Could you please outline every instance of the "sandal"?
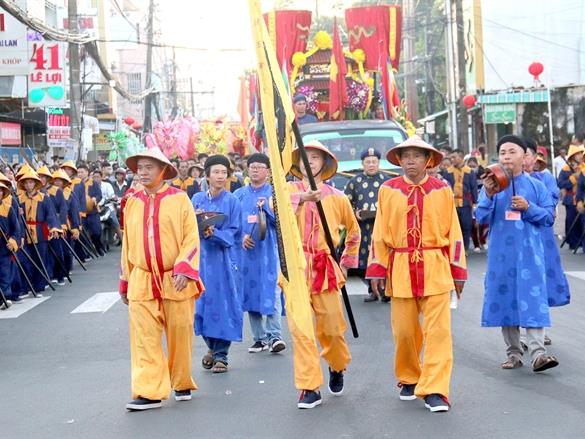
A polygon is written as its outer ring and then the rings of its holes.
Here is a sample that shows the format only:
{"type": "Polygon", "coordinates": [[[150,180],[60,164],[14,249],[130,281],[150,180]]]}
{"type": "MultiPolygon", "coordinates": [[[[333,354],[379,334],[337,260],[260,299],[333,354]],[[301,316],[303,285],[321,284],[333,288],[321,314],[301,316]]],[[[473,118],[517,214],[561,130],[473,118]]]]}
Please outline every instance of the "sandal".
{"type": "Polygon", "coordinates": [[[551,368],[553,368],[559,365],[558,359],[551,355],[543,354],[537,357],[533,363],[533,372],[541,372],[551,368]]]}
{"type": "Polygon", "coordinates": [[[508,360],[501,364],[502,369],[510,370],[522,367],[523,363],[520,359],[514,357],[510,357],[508,360]]]}
{"type": "Polygon", "coordinates": [[[228,371],[228,369],[227,364],[221,361],[215,361],[215,362],[213,365],[212,372],[215,373],[224,373],[228,371]]]}
{"type": "Polygon", "coordinates": [[[207,370],[211,369],[213,366],[214,365],[212,353],[211,350],[210,352],[209,350],[207,354],[203,356],[202,361],[202,367],[207,370]]]}

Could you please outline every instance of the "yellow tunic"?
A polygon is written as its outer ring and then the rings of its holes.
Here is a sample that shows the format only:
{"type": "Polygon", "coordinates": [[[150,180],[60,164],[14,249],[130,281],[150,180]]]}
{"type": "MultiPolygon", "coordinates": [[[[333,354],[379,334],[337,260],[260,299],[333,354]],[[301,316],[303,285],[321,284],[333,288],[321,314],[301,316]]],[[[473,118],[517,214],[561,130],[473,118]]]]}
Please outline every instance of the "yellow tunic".
{"type": "Polygon", "coordinates": [[[454,280],[466,280],[466,263],[461,231],[455,207],[453,195],[448,184],[432,177],[426,176],[417,186],[405,177],[399,177],[389,180],[379,189],[378,208],[372,239],[372,249],[366,277],[387,279],[386,295],[405,298],[419,297],[442,294],[454,289],[454,280]]]}
{"type": "MultiPolygon", "coordinates": [[[[323,226],[320,220],[316,204],[310,201],[299,205],[300,193],[307,190],[303,183],[298,181],[289,183],[289,189],[298,224],[307,263],[307,276],[311,293],[316,294],[324,292],[338,291],[345,283],[344,277],[338,265],[331,256],[325,237],[323,226]]],[[[360,229],[349,201],[343,193],[328,185],[320,184],[322,195],[321,203],[326,216],[334,246],[337,247],[340,243],[342,229],[346,230],[345,248],[340,260],[340,265],[349,268],[357,268],[359,248],[361,240],[360,229]]]]}
{"type": "Polygon", "coordinates": [[[149,195],[143,190],[135,193],[129,198],[124,210],[125,226],[121,262],[120,293],[128,293],[128,299],[137,301],[157,299],[183,300],[200,295],[204,289],[199,276],[200,243],[198,229],[194,210],[186,194],[182,191],[164,184],[155,195],[149,195]],[[176,274],[182,274],[192,280],[184,290],[177,292],[174,287],[172,277],[176,274]]]}

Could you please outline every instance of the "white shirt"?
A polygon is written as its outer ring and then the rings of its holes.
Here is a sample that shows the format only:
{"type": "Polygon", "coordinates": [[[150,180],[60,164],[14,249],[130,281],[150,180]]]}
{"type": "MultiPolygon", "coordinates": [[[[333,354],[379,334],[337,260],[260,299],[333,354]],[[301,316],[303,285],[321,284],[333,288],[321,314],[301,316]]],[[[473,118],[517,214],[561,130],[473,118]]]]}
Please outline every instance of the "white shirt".
{"type": "Polygon", "coordinates": [[[555,177],[559,178],[558,177],[558,176],[564,165],[565,167],[566,163],[564,158],[559,155],[560,156],[555,157],[553,161],[554,161],[554,167],[555,177]]]}

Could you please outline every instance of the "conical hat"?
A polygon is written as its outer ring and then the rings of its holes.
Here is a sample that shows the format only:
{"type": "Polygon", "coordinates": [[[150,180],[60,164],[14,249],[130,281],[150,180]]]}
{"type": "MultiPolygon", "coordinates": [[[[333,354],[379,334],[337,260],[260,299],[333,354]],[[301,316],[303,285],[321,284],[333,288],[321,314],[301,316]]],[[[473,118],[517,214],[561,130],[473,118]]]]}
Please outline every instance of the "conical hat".
{"type": "Polygon", "coordinates": [[[39,176],[43,175],[49,178],[53,177],[52,176],[52,174],[49,169],[46,165],[43,165],[36,171],[39,176]]]}
{"type": "Polygon", "coordinates": [[[7,186],[2,182],[0,182],[0,190],[2,190],[2,199],[6,198],[7,197],[11,194],[11,191],[9,187],[7,186]]]}
{"type": "Polygon", "coordinates": [[[68,160],[61,165],[61,169],[65,168],[66,167],[72,169],[74,172],[76,176],[77,173],[77,168],[75,164],[72,160],[68,160]]]}
{"type": "Polygon", "coordinates": [[[413,135],[402,143],[391,148],[387,153],[386,157],[389,162],[398,166],[401,166],[399,154],[402,149],[409,148],[417,148],[429,151],[431,157],[427,166],[427,168],[433,168],[439,166],[443,159],[443,154],[431,145],[425,142],[417,135],[413,135]]]}
{"type": "Polygon", "coordinates": [[[51,180],[59,179],[63,180],[66,184],[66,186],[70,185],[71,184],[71,180],[67,174],[63,169],[59,169],[55,171],[54,171],[52,175],[51,176],[51,180]]]}
{"type": "Polygon", "coordinates": [[[0,182],[4,183],[10,186],[11,186],[12,183],[10,179],[7,177],[1,172],[0,173],[0,182]]]}
{"type": "Polygon", "coordinates": [[[579,153],[585,152],[585,146],[581,145],[577,145],[571,144],[568,151],[566,159],[567,159],[567,161],[571,159],[571,157],[579,153]]]}
{"type": "Polygon", "coordinates": [[[24,174],[31,171],[34,172],[35,172],[33,168],[27,163],[24,163],[15,176],[15,179],[18,181],[22,176],[24,174]]]}
{"type": "Polygon", "coordinates": [[[175,178],[178,174],[176,169],[165,155],[161,152],[159,148],[154,147],[145,150],[126,159],[126,165],[133,173],[137,173],[137,167],[139,159],[143,158],[147,158],[155,160],[162,164],[165,168],[163,179],[168,180],[175,178]]]}
{"type": "Polygon", "coordinates": [[[36,189],[38,190],[42,187],[42,183],[40,179],[34,170],[30,169],[30,170],[22,174],[17,184],[18,189],[25,190],[24,185],[25,184],[23,184],[25,180],[30,179],[35,180],[36,184],[36,189]]]}
{"type": "MultiPolygon", "coordinates": [[[[309,149],[318,150],[324,152],[326,156],[326,162],[321,172],[321,179],[324,181],[329,179],[336,174],[338,166],[337,160],[335,156],[327,147],[317,140],[313,140],[304,145],[305,149],[309,149]]],[[[292,160],[293,166],[289,172],[301,180],[303,176],[300,170],[300,150],[297,146],[292,153],[292,160]]]]}

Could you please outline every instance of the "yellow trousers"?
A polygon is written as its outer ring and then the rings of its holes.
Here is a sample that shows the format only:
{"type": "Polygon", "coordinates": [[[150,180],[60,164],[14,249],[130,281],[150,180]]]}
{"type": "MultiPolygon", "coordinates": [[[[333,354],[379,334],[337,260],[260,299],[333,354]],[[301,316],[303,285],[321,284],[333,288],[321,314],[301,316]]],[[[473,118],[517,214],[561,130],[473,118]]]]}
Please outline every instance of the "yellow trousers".
{"type": "Polygon", "coordinates": [[[194,309],[195,305],[194,298],[181,301],[163,300],[160,304],[157,300],[139,301],[129,301],[129,319],[131,354],[131,382],[133,399],[140,397],[157,400],[168,398],[172,389],[177,390],[196,390],[197,387],[191,375],[191,367],[194,309]],[[168,352],[168,360],[164,353],[162,339],[163,331],[165,332],[168,352]]]}
{"type": "MultiPolygon", "coordinates": [[[[322,349],[321,355],[333,371],[342,371],[346,369],[351,360],[351,355],[344,334],[346,327],[339,291],[334,291],[311,295],[310,299],[316,322],[316,334],[322,349]]],[[[287,319],[293,343],[293,358],[295,378],[295,385],[297,389],[313,390],[318,388],[324,383],[317,348],[313,340],[306,337],[297,329],[292,319],[287,319]]]]}
{"type": "Polygon", "coordinates": [[[427,395],[437,393],[448,398],[453,358],[451,332],[450,297],[449,293],[424,297],[420,299],[393,297],[391,309],[391,322],[395,345],[395,375],[398,381],[403,384],[416,384],[415,392],[416,396],[423,398],[427,395]],[[421,364],[421,356],[424,342],[424,352],[421,364]],[[422,329],[419,317],[422,313],[422,329]]]}

